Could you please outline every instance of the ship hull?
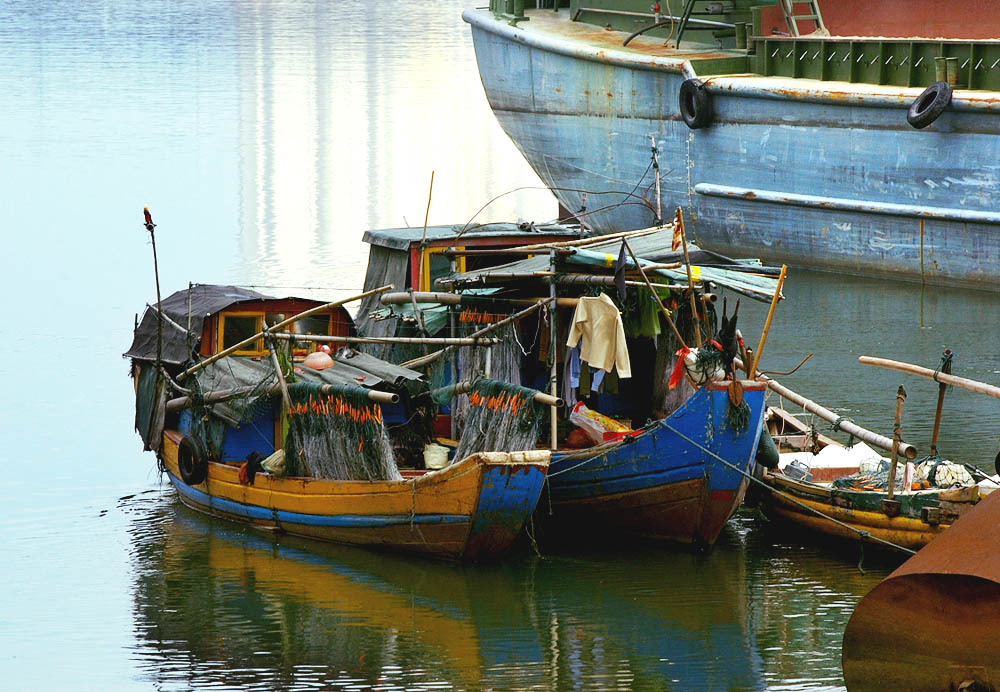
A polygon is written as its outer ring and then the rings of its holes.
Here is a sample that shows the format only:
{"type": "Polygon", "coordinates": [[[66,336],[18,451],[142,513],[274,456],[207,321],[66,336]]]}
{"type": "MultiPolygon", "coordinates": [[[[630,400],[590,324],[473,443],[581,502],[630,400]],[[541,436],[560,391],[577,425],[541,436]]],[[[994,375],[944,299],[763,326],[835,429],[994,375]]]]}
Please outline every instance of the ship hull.
{"type": "Polygon", "coordinates": [[[531,29],[531,21],[513,28],[484,12],[468,11],[481,77],[492,108],[501,125],[543,181],[553,189],[562,206],[600,233],[650,226],[657,206],[651,166],[651,136],[659,152],[662,215],[679,205],[688,210],[688,232],[702,246],[737,256],[754,256],[798,266],[883,277],[891,277],[996,290],[1000,285],[1000,175],[1000,106],[983,94],[964,102],[957,91],[951,107],[924,131],[911,128],[905,116],[918,89],[748,76],[711,79],[712,124],[692,131],[679,116],[678,94],[682,81],[695,75],[688,60],[609,50],[598,36],[593,44],[531,29]]]}

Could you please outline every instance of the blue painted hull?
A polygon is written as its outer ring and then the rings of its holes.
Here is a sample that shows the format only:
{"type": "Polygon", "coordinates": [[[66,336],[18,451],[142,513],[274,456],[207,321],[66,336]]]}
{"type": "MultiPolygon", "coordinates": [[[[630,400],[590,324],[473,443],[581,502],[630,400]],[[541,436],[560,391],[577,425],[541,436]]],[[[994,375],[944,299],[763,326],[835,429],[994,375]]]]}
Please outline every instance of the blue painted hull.
{"type": "Polygon", "coordinates": [[[647,227],[655,220],[651,208],[624,194],[635,188],[656,208],[649,168],[651,135],[659,147],[664,215],[677,206],[686,208],[689,235],[703,246],[737,256],[755,256],[799,266],[997,290],[1000,286],[1000,111],[997,98],[955,96],[951,107],[925,131],[911,128],[904,117],[917,90],[785,78],[727,77],[710,80],[713,120],[709,127],[691,131],[679,116],[678,94],[682,80],[695,75],[689,63],[679,57],[668,60],[610,50],[548,34],[528,21],[513,28],[482,11],[467,11],[483,84],[497,119],[541,178],[572,213],[585,207],[584,222],[601,232],[647,227]],[[591,211],[623,201],[629,203],[602,211],[591,211]]]}
{"type": "Polygon", "coordinates": [[[761,383],[745,383],[744,400],[750,408],[748,426],[738,431],[728,422],[729,396],[724,385],[712,384],[701,388],[677,411],[620,445],[599,450],[591,455],[554,455],[549,475],[552,514],[542,502],[544,517],[573,529],[583,522],[613,531],[685,544],[711,545],[742,499],[763,424],[765,388],[761,383]]]}

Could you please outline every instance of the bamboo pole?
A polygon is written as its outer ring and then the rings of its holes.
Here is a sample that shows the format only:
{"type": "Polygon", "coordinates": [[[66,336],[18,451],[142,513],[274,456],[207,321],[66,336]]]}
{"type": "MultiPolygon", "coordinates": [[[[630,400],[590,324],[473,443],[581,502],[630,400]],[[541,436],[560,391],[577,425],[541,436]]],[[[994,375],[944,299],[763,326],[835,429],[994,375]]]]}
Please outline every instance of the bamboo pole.
{"type": "Polygon", "coordinates": [[[439,345],[472,346],[481,346],[494,345],[501,342],[498,338],[478,339],[467,337],[373,337],[358,337],[331,335],[294,334],[286,333],[271,333],[272,338],[288,341],[306,341],[322,343],[392,344],[416,344],[439,345]]]}
{"type": "MultiPolygon", "coordinates": [[[[555,282],[550,282],[550,299],[555,306],[549,308],[550,324],[550,339],[549,356],[551,360],[549,388],[551,397],[557,398],[558,390],[558,342],[557,319],[558,306],[557,287],[555,282]]],[[[553,406],[550,410],[550,448],[553,452],[558,449],[558,411],[553,406]]],[[[551,250],[550,255],[550,271],[556,272],[556,250],[551,250]]]]}
{"type": "Polygon", "coordinates": [[[653,227],[605,235],[587,237],[569,241],[558,241],[525,245],[508,248],[484,248],[468,250],[459,250],[455,248],[449,248],[445,253],[457,256],[462,255],[505,255],[528,254],[544,254],[553,249],[558,251],[570,248],[582,248],[607,243],[625,237],[636,237],[653,234],[662,230],[662,228],[653,227]]]}
{"type": "Polygon", "coordinates": [[[626,240],[622,240],[626,249],[639,270],[644,281],[653,296],[663,315],[678,341],[683,348],[687,347],[679,331],[671,318],[670,313],[663,304],[648,278],[637,257],[626,240]]]}
{"type": "Polygon", "coordinates": [[[188,333],[190,331],[190,327],[187,330],[161,311],[160,309],[153,305],[147,303],[147,308],[151,309],[157,313],[163,321],[184,333],[188,333]]]}
{"type": "Polygon", "coordinates": [[[893,430],[893,441],[891,451],[887,493],[887,497],[889,501],[893,500],[896,471],[901,434],[901,419],[903,403],[906,397],[906,392],[903,385],[899,385],[896,397],[896,405],[893,430]]]}
{"type": "Polygon", "coordinates": [[[782,265],[777,284],[772,300],[759,343],[754,355],[753,364],[750,371],[754,373],[757,371],[761,356],[762,351],[764,347],[771,323],[777,304],[781,296],[781,291],[787,268],[786,265],[782,265]]]}
{"type": "MultiPolygon", "coordinates": [[[[940,428],[944,399],[947,388],[947,384],[940,382],[939,387],[935,415],[929,451],[930,455],[937,455],[937,444],[940,428]]],[[[942,363],[939,371],[945,374],[950,374],[952,361],[952,353],[950,349],[945,349],[942,355],[942,363]]]]}
{"type": "Polygon", "coordinates": [[[154,271],[158,309],[156,310],[157,318],[156,366],[158,370],[161,366],[162,350],[162,329],[163,315],[159,307],[162,303],[158,273],[158,262],[155,241],[155,223],[153,223],[148,207],[144,207],[144,227],[150,233],[154,265],[154,271]]]}
{"type": "Polygon", "coordinates": [[[420,250],[418,266],[418,275],[415,282],[418,287],[421,283],[423,278],[423,273],[424,251],[426,242],[427,226],[431,201],[434,177],[434,171],[432,170],[429,189],[427,205],[426,206],[422,237],[420,245],[420,250]]]}
{"type": "MultiPolygon", "coordinates": [[[[286,319],[273,326],[269,327],[266,331],[275,331],[317,312],[334,308],[353,301],[390,290],[394,287],[391,283],[387,285],[361,293],[352,297],[320,305],[286,319]]],[[[262,331],[246,339],[211,356],[189,368],[180,374],[177,379],[181,380],[220,359],[252,343],[266,334],[262,331]]]]}
{"type": "Polygon", "coordinates": [[[944,373],[937,373],[933,370],[902,362],[887,359],[864,356],[860,356],[858,360],[863,364],[887,368],[932,379],[939,382],[956,386],[985,395],[1000,399],[1000,388],[980,382],[944,373]]]}
{"type": "MultiPolygon", "coordinates": [[[[411,303],[411,294],[417,303],[436,303],[444,305],[459,305],[464,304],[475,307],[478,298],[484,303],[494,302],[505,303],[513,306],[524,305],[531,306],[542,300],[548,300],[552,297],[512,298],[495,298],[488,296],[477,296],[470,300],[463,301],[463,295],[454,293],[442,292],[395,292],[382,295],[379,301],[384,305],[398,305],[411,303]]],[[[579,299],[575,298],[558,298],[558,307],[575,307],[579,299]]]]}
{"type": "MultiPolygon", "coordinates": [[[[614,275],[592,274],[555,274],[551,272],[490,272],[467,282],[473,284],[506,283],[512,281],[520,281],[536,279],[554,279],[559,285],[597,285],[610,286],[615,284],[614,275]]],[[[672,290],[680,290],[686,287],[680,284],[673,284],[653,283],[653,287],[672,290]]],[[[446,286],[454,285],[459,280],[451,279],[437,279],[436,284],[446,286]]],[[[635,286],[645,286],[645,282],[633,280],[626,280],[626,285],[635,286]]],[[[653,265],[645,268],[652,269],[663,267],[676,268],[672,265],[653,265]]]]}
{"type": "MultiPolygon", "coordinates": [[[[770,390],[807,411],[834,425],[836,429],[844,432],[860,440],[885,450],[891,450],[893,441],[889,438],[862,427],[851,421],[787,388],[776,380],[764,375],[759,375],[759,379],[764,382],[770,390]]],[[[918,451],[916,447],[906,442],[900,442],[898,451],[908,459],[916,458],[918,451]]],[[[737,367],[744,367],[746,362],[736,358],[737,367]]]]}
{"type": "MultiPolygon", "coordinates": [[[[449,385],[436,389],[430,391],[429,394],[434,398],[445,396],[453,397],[462,394],[467,394],[472,388],[475,382],[469,381],[462,381],[455,384],[449,385]]],[[[555,408],[563,407],[565,403],[563,399],[559,397],[551,395],[541,391],[535,391],[533,396],[535,402],[555,408]]]]}
{"type": "MultiPolygon", "coordinates": [[[[467,338],[475,339],[486,335],[503,327],[512,322],[519,320],[548,303],[552,300],[550,298],[542,299],[530,306],[502,320],[470,334],[467,338]]],[[[401,364],[401,367],[414,368],[425,366],[433,362],[456,347],[452,346],[447,346],[430,354],[406,361],[401,364]]]]}
{"type": "MultiPolygon", "coordinates": [[[[215,391],[204,396],[203,402],[207,404],[222,402],[234,398],[259,391],[258,386],[248,386],[231,389],[215,391]]],[[[378,403],[399,403],[399,394],[374,390],[365,390],[368,399],[378,403]]],[[[182,396],[168,401],[165,410],[169,413],[189,407],[192,402],[190,396],[182,396]]],[[[281,393],[280,385],[276,383],[263,391],[263,395],[273,395],[281,393]]],[[[321,393],[331,393],[335,387],[328,385],[323,385],[320,390],[321,393]]]]}
{"type": "Polygon", "coordinates": [[[691,265],[688,251],[685,228],[681,209],[678,207],[676,211],[676,221],[680,226],[683,252],[686,268],[690,293],[690,299],[695,337],[696,345],[699,349],[702,345],[701,324],[701,319],[697,307],[695,293],[695,287],[691,265]]]}
{"type": "Polygon", "coordinates": [[[270,340],[270,359],[275,370],[282,398],[283,408],[282,413],[287,412],[291,407],[291,401],[286,381],[277,356],[277,345],[272,337],[270,340]]]}

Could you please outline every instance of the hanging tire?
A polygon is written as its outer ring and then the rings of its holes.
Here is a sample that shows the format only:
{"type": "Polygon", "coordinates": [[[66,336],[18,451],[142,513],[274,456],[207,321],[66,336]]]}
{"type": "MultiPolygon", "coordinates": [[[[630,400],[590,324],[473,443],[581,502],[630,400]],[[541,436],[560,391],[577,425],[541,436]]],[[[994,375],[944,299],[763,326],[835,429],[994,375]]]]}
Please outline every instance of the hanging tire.
{"type": "Polygon", "coordinates": [[[917,97],[910,107],[907,116],[908,124],[917,129],[921,129],[931,124],[940,116],[951,102],[953,90],[947,82],[941,81],[932,84],[917,97]]]}
{"type": "Polygon", "coordinates": [[[682,119],[690,129],[699,129],[708,125],[712,119],[711,99],[703,83],[697,79],[687,79],[682,83],[679,93],[679,107],[682,119]]]}
{"type": "Polygon", "coordinates": [[[182,480],[188,485],[192,486],[203,482],[207,476],[208,465],[206,452],[200,441],[188,435],[183,435],[178,445],[177,460],[182,480]]]}

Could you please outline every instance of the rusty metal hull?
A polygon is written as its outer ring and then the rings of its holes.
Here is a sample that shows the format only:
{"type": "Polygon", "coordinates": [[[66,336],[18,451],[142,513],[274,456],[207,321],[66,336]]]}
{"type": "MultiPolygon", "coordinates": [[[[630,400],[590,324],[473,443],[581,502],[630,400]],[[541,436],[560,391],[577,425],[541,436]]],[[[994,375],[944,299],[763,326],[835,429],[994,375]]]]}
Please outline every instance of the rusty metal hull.
{"type": "Polygon", "coordinates": [[[956,689],[968,680],[980,683],[979,689],[1000,689],[1000,503],[1000,493],[993,493],[889,576],[859,602],[847,626],[843,644],[843,672],[849,692],[890,689],[917,692],[956,689]]]}
{"type": "Polygon", "coordinates": [[[663,209],[680,205],[690,210],[689,232],[703,246],[739,256],[752,255],[797,266],[998,290],[1000,286],[1000,215],[994,203],[1000,191],[1000,93],[956,91],[949,109],[924,130],[915,130],[906,122],[907,109],[922,89],[749,75],[712,76],[708,85],[713,115],[711,125],[691,131],[680,117],[678,95],[682,81],[696,75],[696,59],[714,56],[643,46],[622,48],[620,33],[572,26],[567,13],[542,12],[513,28],[486,12],[469,10],[463,16],[471,25],[480,73],[491,106],[499,122],[562,205],[601,233],[644,227],[654,222],[649,137],[654,137],[660,154],[663,209]],[[638,184],[650,205],[628,195],[638,184]]]}

